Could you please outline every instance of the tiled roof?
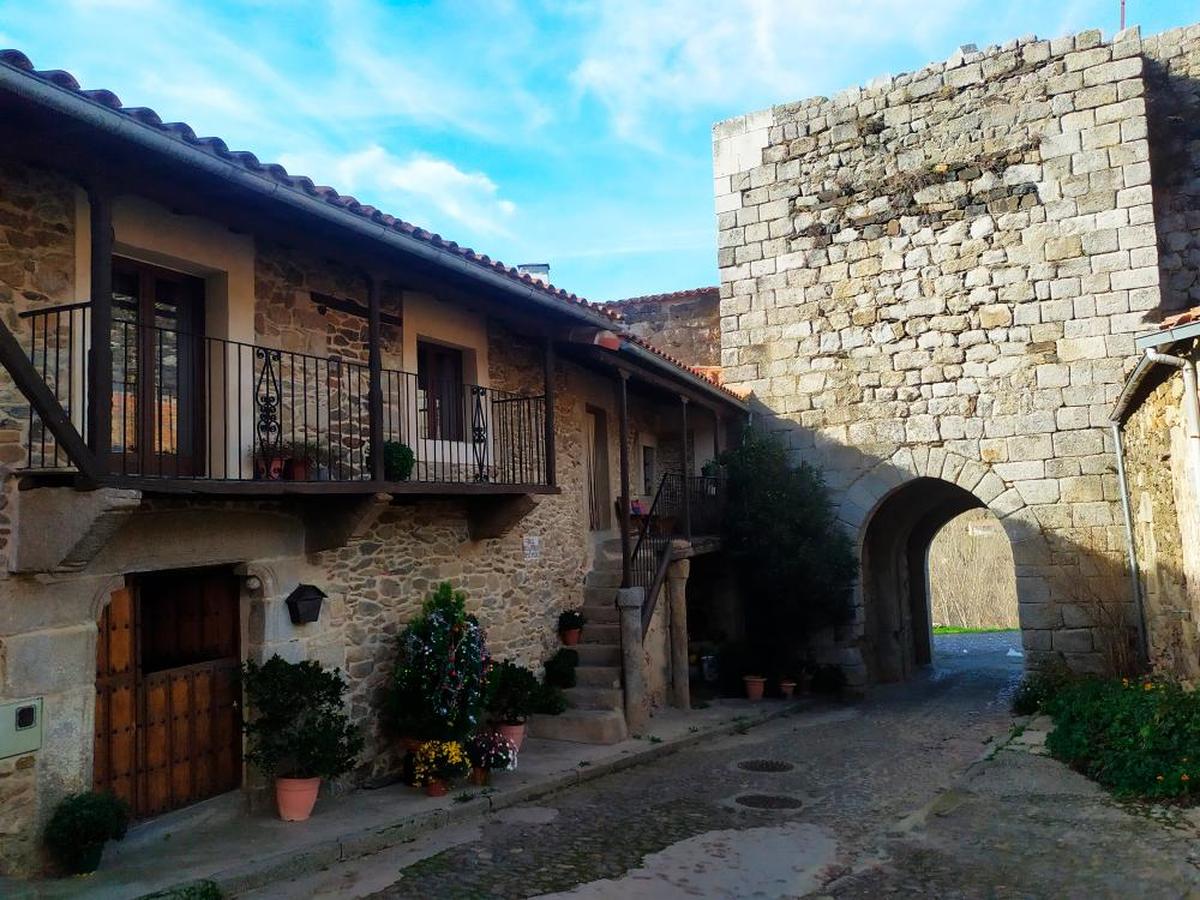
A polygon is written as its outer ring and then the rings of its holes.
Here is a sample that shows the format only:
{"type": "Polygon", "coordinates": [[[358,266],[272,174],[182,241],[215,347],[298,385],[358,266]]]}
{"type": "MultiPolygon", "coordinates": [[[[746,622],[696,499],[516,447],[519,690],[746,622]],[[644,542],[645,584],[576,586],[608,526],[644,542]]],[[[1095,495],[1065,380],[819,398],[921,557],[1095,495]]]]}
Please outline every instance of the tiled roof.
{"type": "MultiPolygon", "coordinates": [[[[341,194],[332,187],[317,185],[307,176],[290,174],[282,165],[262,162],[251,152],[231,150],[219,137],[199,137],[189,125],[179,122],[164,122],[152,108],[124,106],[116,94],[106,89],[84,90],[71,73],[61,70],[36,70],[26,55],[19,50],[0,50],[0,62],[40,80],[70,91],[219,159],[233,162],[248,171],[286,188],[321,200],[328,204],[460,257],[482,268],[493,270],[569,305],[595,311],[616,323],[621,322],[620,305],[634,301],[714,294],[719,289],[711,287],[604,303],[593,302],[524,273],[515,268],[360,202],[352,196],[341,194]]],[[[711,371],[689,366],[636,336],[614,327],[623,339],[636,344],[673,366],[700,378],[741,403],[744,397],[724,387],[711,371]]]]}
{"type": "Polygon", "coordinates": [[[567,303],[588,308],[614,319],[620,319],[615,312],[605,308],[605,304],[592,302],[523,273],[512,267],[377,209],[331,187],[318,185],[306,176],[291,174],[280,164],[261,162],[252,152],[232,150],[219,137],[199,137],[188,124],[180,122],[164,122],[153,109],[142,107],[125,107],[115,93],[107,89],[84,90],[71,73],[61,70],[36,70],[26,55],[15,49],[0,50],[0,61],[31,76],[69,90],[222,160],[232,161],[248,171],[266,178],[282,186],[305,194],[458,256],[482,267],[491,269],[567,303]]]}
{"type": "Polygon", "coordinates": [[[719,299],[719,288],[715,286],[706,286],[697,288],[672,292],[631,297],[610,301],[606,306],[620,308],[645,303],[668,302],[677,300],[698,299],[719,299]]]}
{"type": "Polygon", "coordinates": [[[1164,318],[1158,327],[1161,331],[1196,322],[1200,322],[1200,307],[1194,307],[1164,318]]]}

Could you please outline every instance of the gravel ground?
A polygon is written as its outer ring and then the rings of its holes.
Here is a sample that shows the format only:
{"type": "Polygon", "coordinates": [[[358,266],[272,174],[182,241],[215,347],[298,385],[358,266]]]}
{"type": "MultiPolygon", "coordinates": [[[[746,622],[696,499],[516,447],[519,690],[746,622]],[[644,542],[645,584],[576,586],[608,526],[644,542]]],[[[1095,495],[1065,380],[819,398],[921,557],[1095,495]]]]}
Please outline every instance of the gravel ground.
{"type": "Polygon", "coordinates": [[[1018,634],[938,636],[935,665],[911,683],[878,688],[864,703],[816,706],[746,733],[731,735],[538,802],[424,851],[414,847],[406,859],[363,860],[357,876],[380,897],[524,897],[563,892],[579,897],[974,897],[1172,897],[1200,893],[1200,873],[1192,861],[1196,830],[1186,815],[1150,816],[1116,807],[1093,785],[1047,758],[999,747],[1012,731],[1008,702],[1021,670],[1018,634]],[[738,763],[764,760],[787,772],[746,771],[738,763]],[[735,801],[751,793],[773,808],[746,808],[735,801]]]}

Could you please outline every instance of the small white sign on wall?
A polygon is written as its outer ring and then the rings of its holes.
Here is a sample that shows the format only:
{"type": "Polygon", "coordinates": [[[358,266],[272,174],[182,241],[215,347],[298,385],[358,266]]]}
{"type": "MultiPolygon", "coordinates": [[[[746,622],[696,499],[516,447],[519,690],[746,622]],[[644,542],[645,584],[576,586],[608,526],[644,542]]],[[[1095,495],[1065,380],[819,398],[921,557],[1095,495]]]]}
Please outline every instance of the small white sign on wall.
{"type": "Polygon", "coordinates": [[[523,543],[524,557],[525,561],[536,561],[540,559],[541,551],[541,540],[540,536],[534,535],[527,535],[523,537],[523,543]]]}

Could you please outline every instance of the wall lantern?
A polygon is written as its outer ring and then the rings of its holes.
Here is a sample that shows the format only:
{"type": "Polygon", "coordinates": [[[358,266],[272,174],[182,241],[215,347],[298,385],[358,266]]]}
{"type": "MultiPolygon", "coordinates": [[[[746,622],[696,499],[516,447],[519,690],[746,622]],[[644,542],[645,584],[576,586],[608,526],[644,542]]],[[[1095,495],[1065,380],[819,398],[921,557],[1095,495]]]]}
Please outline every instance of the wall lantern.
{"type": "Polygon", "coordinates": [[[285,598],[292,624],[299,625],[312,623],[318,620],[323,599],[328,595],[312,584],[300,584],[285,598]]]}

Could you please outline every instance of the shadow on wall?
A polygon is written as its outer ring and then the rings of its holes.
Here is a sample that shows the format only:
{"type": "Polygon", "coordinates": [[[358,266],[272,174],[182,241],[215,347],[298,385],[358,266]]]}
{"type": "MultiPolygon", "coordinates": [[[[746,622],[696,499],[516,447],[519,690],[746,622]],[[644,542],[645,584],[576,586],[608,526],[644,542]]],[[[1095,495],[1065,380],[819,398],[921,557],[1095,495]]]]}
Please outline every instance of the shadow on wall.
{"type": "MultiPolygon", "coordinates": [[[[1094,525],[1067,503],[1028,504],[986,464],[965,458],[942,447],[902,447],[883,459],[859,448],[826,442],[796,455],[812,461],[827,474],[839,520],[850,532],[860,553],[861,573],[855,590],[854,617],[849,624],[808,636],[810,654],[818,661],[841,664],[853,685],[904,680],[931,660],[930,625],[926,562],[935,536],[948,522],[972,510],[985,510],[995,517],[1010,545],[1018,621],[1028,667],[1062,664],[1083,672],[1124,672],[1136,669],[1142,630],[1128,570],[1125,533],[1109,512],[1094,525]]],[[[794,441],[804,432],[760,407],[757,424],[794,441]]]]}

